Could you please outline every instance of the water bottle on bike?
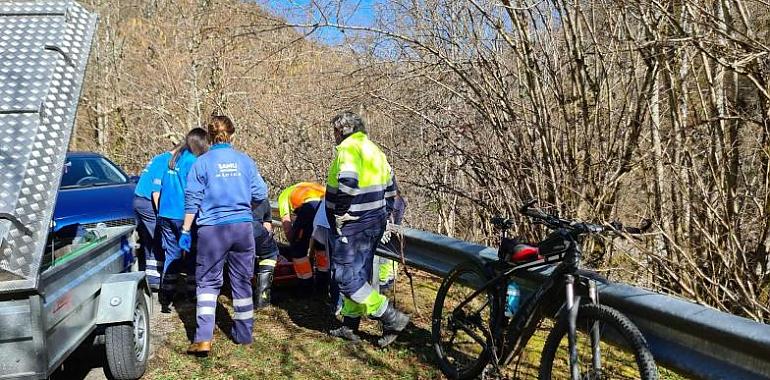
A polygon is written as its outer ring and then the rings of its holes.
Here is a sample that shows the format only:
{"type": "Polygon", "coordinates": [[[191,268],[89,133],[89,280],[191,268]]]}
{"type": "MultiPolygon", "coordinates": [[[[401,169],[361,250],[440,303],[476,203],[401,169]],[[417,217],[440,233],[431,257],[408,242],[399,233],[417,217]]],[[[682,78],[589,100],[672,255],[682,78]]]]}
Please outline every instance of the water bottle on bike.
{"type": "Polygon", "coordinates": [[[513,280],[508,283],[506,294],[507,294],[506,301],[505,312],[505,316],[510,318],[514,316],[518,310],[520,299],[520,291],[518,286],[513,280]]]}
{"type": "Polygon", "coordinates": [[[536,244],[521,243],[517,238],[509,238],[508,233],[515,225],[514,218],[496,217],[490,220],[501,236],[496,261],[485,261],[475,258],[457,265],[444,279],[437,293],[432,316],[432,338],[438,364],[444,375],[451,379],[473,379],[485,373],[493,375],[519,358],[532,337],[543,326],[550,329],[542,347],[538,375],[539,380],[567,379],[575,380],[617,378],[620,373],[623,377],[647,380],[659,380],[657,367],[644,336],[627,316],[600,301],[597,290],[597,282],[604,282],[599,275],[580,268],[583,255],[582,244],[589,236],[602,234],[609,237],[621,237],[626,234],[643,234],[652,224],[646,220],[638,227],[624,227],[621,223],[597,224],[574,219],[566,219],[534,207],[535,201],[528,201],[518,210],[530,223],[545,226],[551,231],[536,244]],[[522,300],[518,284],[512,280],[538,271],[542,279],[537,287],[522,300]],[[547,319],[553,320],[544,325],[540,324],[547,319]]]}

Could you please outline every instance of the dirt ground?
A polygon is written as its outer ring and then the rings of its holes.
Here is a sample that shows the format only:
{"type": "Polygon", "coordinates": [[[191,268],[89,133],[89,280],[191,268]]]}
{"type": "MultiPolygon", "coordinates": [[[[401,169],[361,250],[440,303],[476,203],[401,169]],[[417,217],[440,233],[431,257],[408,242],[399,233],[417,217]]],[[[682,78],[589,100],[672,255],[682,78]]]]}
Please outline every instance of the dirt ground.
{"type": "MultiPolygon", "coordinates": [[[[95,344],[90,339],[83,344],[65,361],[60,369],[51,376],[52,379],[71,380],[104,380],[108,378],[104,371],[107,363],[103,344],[95,344]]],[[[150,353],[151,361],[157,351],[158,347],[162,346],[170,332],[174,330],[177,318],[176,314],[164,314],[159,312],[160,308],[157,298],[157,294],[153,294],[153,301],[152,312],[150,322],[150,340],[151,344],[150,349],[150,353]]]]}

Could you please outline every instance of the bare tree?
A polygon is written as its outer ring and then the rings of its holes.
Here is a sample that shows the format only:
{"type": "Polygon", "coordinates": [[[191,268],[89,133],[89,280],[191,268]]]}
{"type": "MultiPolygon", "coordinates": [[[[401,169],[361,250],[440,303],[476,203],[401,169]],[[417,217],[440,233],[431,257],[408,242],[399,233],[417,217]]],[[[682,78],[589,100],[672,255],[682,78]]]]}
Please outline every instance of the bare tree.
{"type": "MultiPolygon", "coordinates": [[[[599,221],[655,219],[655,233],[638,243],[598,241],[589,246],[590,263],[611,277],[678,294],[758,320],[769,320],[770,268],[770,40],[770,4],[761,0],[593,0],[572,2],[565,0],[394,0],[376,3],[371,23],[356,25],[349,20],[362,4],[352,0],[316,0],[301,11],[309,21],[293,25],[253,4],[231,0],[174,0],[92,2],[103,20],[85,90],[75,146],[103,151],[132,170],[138,170],[151,155],[167,148],[190,128],[201,124],[211,112],[232,115],[239,127],[237,143],[257,160],[274,191],[298,180],[322,180],[334,147],[327,120],[337,111],[350,108],[365,115],[371,136],[386,149],[410,202],[410,223],[414,226],[491,244],[487,218],[493,214],[515,215],[516,205],[533,196],[566,214],[599,221]],[[334,47],[312,39],[312,34],[333,29],[334,47]]],[[[534,240],[545,232],[522,222],[516,232],[534,240]]]]}

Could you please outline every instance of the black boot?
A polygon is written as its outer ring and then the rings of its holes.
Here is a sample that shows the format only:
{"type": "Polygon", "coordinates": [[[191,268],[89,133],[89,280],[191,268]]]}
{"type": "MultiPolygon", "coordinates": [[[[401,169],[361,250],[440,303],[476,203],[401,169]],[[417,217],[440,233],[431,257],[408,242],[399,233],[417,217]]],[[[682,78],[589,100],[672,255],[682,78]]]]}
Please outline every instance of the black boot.
{"type": "Polygon", "coordinates": [[[158,294],[158,299],[161,306],[160,312],[165,314],[170,313],[171,313],[171,309],[170,307],[172,300],[172,296],[168,294],[170,293],[168,291],[164,291],[162,288],[157,294],[158,294]]]}
{"type": "Polygon", "coordinates": [[[361,319],[354,317],[347,317],[343,317],[342,327],[332,330],[328,333],[332,336],[341,338],[349,341],[356,342],[360,342],[361,340],[357,334],[359,329],[361,319]]]}
{"type": "Polygon", "coordinates": [[[159,298],[159,302],[161,306],[160,313],[171,313],[171,305],[174,300],[174,297],[176,293],[178,280],[179,280],[178,275],[173,273],[169,274],[163,273],[161,280],[160,289],[158,293],[159,298]]]}
{"type": "Polygon", "coordinates": [[[270,266],[263,266],[265,267],[260,267],[256,275],[256,284],[254,298],[255,303],[254,304],[255,309],[260,309],[270,305],[271,297],[271,289],[273,278],[273,273],[274,267],[270,266]]]}
{"type": "Polygon", "coordinates": [[[399,333],[404,330],[410,321],[410,317],[398,310],[390,303],[389,303],[384,313],[379,318],[374,318],[381,322],[383,333],[382,337],[377,342],[380,347],[384,347],[389,345],[395,341],[399,333]]]}

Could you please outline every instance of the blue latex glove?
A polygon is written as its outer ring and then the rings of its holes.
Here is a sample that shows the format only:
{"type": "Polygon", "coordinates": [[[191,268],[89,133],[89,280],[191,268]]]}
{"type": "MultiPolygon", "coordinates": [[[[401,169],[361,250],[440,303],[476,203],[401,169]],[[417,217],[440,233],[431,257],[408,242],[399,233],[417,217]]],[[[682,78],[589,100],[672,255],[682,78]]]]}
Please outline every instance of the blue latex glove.
{"type": "Polygon", "coordinates": [[[189,252],[191,249],[191,245],[192,241],[190,232],[188,231],[182,231],[182,233],[179,240],[179,247],[183,250],[189,252]]]}

